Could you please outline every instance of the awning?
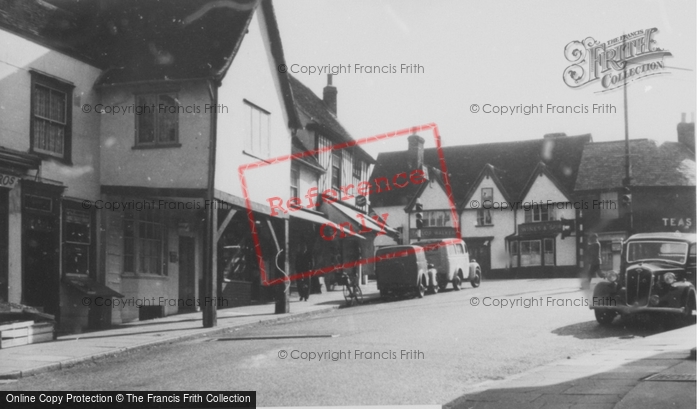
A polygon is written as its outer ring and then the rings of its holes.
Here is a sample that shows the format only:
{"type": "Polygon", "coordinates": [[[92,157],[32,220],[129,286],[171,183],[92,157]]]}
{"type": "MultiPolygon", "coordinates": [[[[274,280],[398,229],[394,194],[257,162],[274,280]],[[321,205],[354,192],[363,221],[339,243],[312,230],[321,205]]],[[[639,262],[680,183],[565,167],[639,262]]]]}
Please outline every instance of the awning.
{"type": "Polygon", "coordinates": [[[350,208],[337,202],[330,202],[331,206],[342,213],[350,220],[361,228],[364,227],[378,233],[385,233],[398,234],[397,231],[387,225],[383,228],[376,223],[368,214],[350,208]],[[364,225],[360,218],[364,219],[364,225]]]}
{"type": "Polygon", "coordinates": [[[89,296],[97,296],[119,298],[123,298],[124,296],[116,291],[87,277],[65,277],[62,281],[71,287],[89,296]]]}
{"type": "Polygon", "coordinates": [[[347,235],[362,239],[366,239],[363,236],[359,235],[348,229],[340,226],[338,224],[331,221],[322,216],[320,213],[313,212],[302,208],[295,212],[290,212],[290,217],[296,218],[311,222],[317,224],[321,225],[328,224],[332,225],[337,228],[342,228],[342,231],[347,235]]]}

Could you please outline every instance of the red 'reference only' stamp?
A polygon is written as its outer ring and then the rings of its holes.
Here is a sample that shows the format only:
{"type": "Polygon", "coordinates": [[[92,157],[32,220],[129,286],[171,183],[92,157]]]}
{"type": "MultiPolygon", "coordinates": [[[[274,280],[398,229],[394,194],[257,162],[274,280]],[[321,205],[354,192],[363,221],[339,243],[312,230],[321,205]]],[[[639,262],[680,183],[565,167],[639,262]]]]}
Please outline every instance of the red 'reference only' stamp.
{"type": "MultiPolygon", "coordinates": [[[[425,131],[432,131],[434,139],[441,172],[451,211],[455,238],[461,240],[456,207],[450,183],[438,128],[435,123],[429,123],[321,148],[293,154],[285,155],[242,165],[238,169],[239,177],[246,205],[246,210],[260,270],[262,284],[267,286],[324,274],[341,269],[345,269],[377,262],[381,258],[374,256],[307,271],[272,279],[268,276],[263,259],[259,236],[246,179],[246,171],[305,157],[329,151],[339,150],[425,131]]],[[[401,172],[391,178],[379,178],[372,181],[361,181],[356,186],[352,184],[341,186],[339,191],[331,188],[319,193],[317,186],[310,188],[303,197],[293,197],[285,198],[277,196],[268,198],[267,203],[270,208],[270,217],[302,210],[304,208],[314,210],[323,202],[328,204],[353,198],[356,194],[366,196],[393,188],[398,189],[406,187],[410,183],[418,185],[429,181],[421,168],[407,172],[401,172]]],[[[351,230],[348,232],[344,226],[330,222],[321,226],[319,233],[323,240],[333,240],[337,234],[341,239],[355,233],[351,230]]],[[[378,235],[385,234],[387,214],[380,218],[375,216],[371,222],[379,226],[382,230],[378,235]]],[[[418,250],[403,251],[382,255],[381,259],[399,257],[418,250]]],[[[357,218],[364,227],[366,215],[358,213],[357,218]]],[[[453,241],[447,241],[442,245],[448,245],[453,241]]]]}

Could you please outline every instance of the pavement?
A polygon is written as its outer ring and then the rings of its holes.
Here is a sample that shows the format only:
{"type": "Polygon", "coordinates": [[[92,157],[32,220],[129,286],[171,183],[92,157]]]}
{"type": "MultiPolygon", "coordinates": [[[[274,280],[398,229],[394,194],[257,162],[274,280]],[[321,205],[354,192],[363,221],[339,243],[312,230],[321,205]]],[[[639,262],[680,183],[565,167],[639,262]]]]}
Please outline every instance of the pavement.
{"type": "Polygon", "coordinates": [[[608,409],[679,408],[697,408],[696,364],[695,355],[697,324],[681,328],[626,342],[613,347],[551,363],[502,380],[476,385],[471,392],[444,406],[451,409],[565,408],[580,409],[587,408],[608,409]]]}
{"type": "MultiPolygon", "coordinates": [[[[261,323],[292,319],[303,315],[314,314],[346,306],[341,287],[337,286],[336,290],[328,292],[325,288],[323,294],[311,294],[307,302],[300,302],[297,293],[292,289],[290,300],[290,314],[274,314],[275,303],[219,309],[217,315],[218,326],[214,328],[204,328],[202,322],[202,312],[196,312],[173,315],[163,318],[128,323],[105,330],[60,336],[52,342],[34,344],[4,349],[0,349],[0,380],[15,379],[71,367],[78,364],[97,360],[124,352],[180,341],[221,334],[232,328],[254,325],[261,323]]],[[[380,298],[374,281],[361,287],[367,302],[380,298]]]]}

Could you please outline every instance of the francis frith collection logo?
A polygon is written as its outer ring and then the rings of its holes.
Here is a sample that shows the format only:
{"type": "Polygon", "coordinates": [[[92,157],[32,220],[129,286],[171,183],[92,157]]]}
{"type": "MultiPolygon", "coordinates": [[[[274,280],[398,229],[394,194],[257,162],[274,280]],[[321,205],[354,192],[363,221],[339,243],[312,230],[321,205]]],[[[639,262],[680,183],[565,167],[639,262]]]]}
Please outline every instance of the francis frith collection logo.
{"type": "Polygon", "coordinates": [[[669,51],[658,47],[654,37],[658,31],[656,27],[621,35],[606,42],[601,42],[589,37],[581,41],[573,41],[565,46],[565,57],[573,64],[566,68],[563,75],[563,79],[566,85],[572,88],[578,88],[599,82],[603,89],[596,92],[606,92],[622,87],[625,81],[629,82],[656,75],[668,74],[663,58],[672,55],[669,51]]]}

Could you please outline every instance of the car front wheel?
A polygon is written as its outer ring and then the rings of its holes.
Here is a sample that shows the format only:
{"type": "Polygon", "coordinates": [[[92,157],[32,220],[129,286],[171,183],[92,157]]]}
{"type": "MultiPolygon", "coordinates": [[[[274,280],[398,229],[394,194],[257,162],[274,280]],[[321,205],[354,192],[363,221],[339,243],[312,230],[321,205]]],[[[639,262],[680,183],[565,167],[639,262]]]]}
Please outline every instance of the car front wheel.
{"type": "Polygon", "coordinates": [[[455,274],[453,279],[452,282],[454,290],[457,291],[461,290],[461,286],[462,280],[459,274],[455,274]]]}
{"type": "Polygon", "coordinates": [[[595,317],[598,323],[605,326],[610,325],[614,319],[616,315],[617,314],[613,311],[609,310],[604,310],[596,309],[595,312],[595,317]]]}
{"type": "Polygon", "coordinates": [[[687,325],[695,324],[697,316],[692,314],[696,309],[696,294],[691,291],[688,295],[685,305],[685,308],[683,316],[683,323],[687,325]]]}
{"type": "Polygon", "coordinates": [[[481,270],[477,269],[474,277],[471,281],[471,283],[472,287],[477,288],[480,286],[481,278],[481,270]]]}

